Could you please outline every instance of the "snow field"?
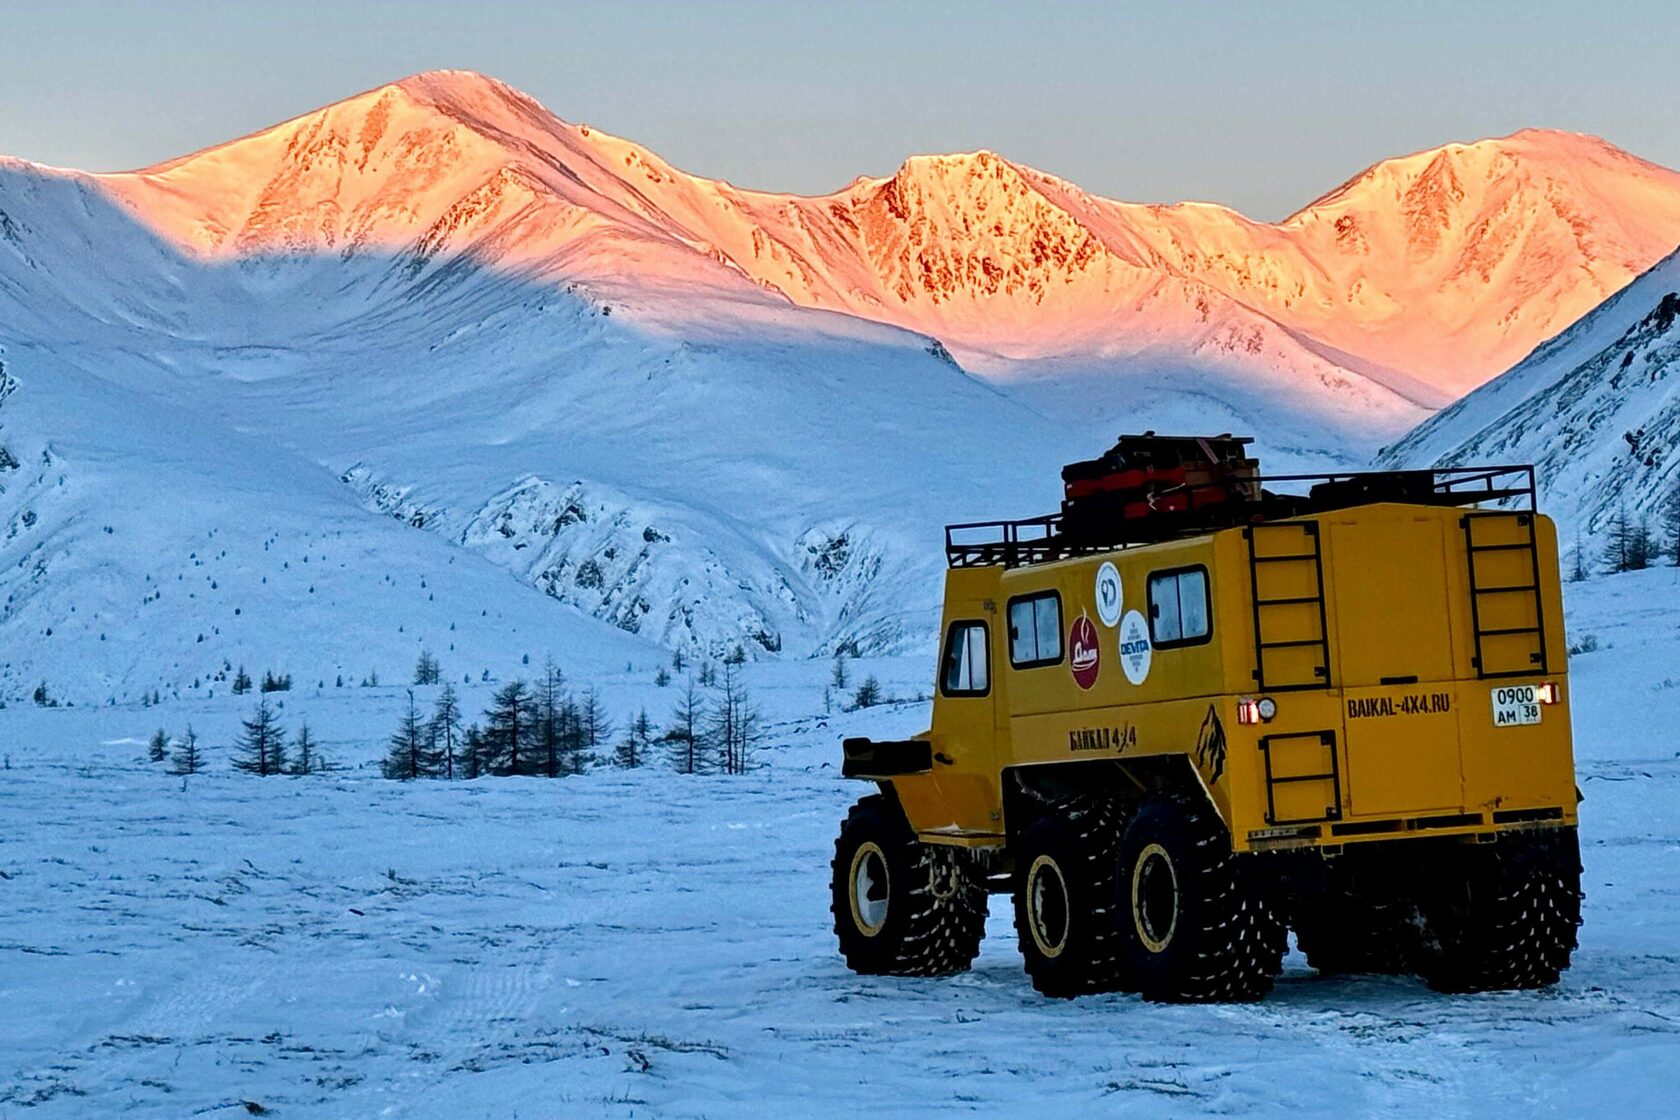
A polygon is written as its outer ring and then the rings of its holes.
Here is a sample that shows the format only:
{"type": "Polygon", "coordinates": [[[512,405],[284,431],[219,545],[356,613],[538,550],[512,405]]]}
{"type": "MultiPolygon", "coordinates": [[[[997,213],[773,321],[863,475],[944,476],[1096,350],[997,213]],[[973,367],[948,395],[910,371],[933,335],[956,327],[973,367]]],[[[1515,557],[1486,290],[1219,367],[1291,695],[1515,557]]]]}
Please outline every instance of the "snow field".
{"type": "MultiPolygon", "coordinates": [[[[820,717],[826,660],[748,666],[748,683],[773,725],[762,768],[741,779],[599,769],[576,779],[393,784],[372,775],[405,696],[395,688],[281,694],[288,724],[307,714],[339,772],[315,778],[253,779],[228,772],[224,750],[247,703],[0,711],[0,892],[8,915],[0,945],[0,1117],[247,1115],[245,1100],[281,1115],[334,1117],[769,1116],[1092,1115],[1507,1116],[1664,1115],[1680,1050],[1680,765],[1673,730],[1680,722],[1680,573],[1668,568],[1569,586],[1571,641],[1593,634],[1599,647],[1572,662],[1588,904],[1576,965],[1553,991],[1446,998],[1400,978],[1318,979],[1293,955],[1273,997],[1253,1007],[1153,1007],[1119,994],[1058,1003],[1034,995],[1019,967],[1005,898],[997,897],[976,969],[946,981],[862,978],[845,971],[828,932],[828,857],[839,816],[867,787],[837,779],[838,737],[913,733],[926,718],[919,702],[820,717]],[[190,719],[211,751],[211,771],[184,782],[141,760],[147,735],[190,719]]],[[[597,681],[619,724],[642,703],[660,718],[674,697],[639,675],[597,681]]],[[[874,671],[899,696],[925,687],[926,664],[907,659],[852,664],[853,682],[874,671]]],[[[477,712],[488,686],[473,686],[463,701],[477,712]]]]}

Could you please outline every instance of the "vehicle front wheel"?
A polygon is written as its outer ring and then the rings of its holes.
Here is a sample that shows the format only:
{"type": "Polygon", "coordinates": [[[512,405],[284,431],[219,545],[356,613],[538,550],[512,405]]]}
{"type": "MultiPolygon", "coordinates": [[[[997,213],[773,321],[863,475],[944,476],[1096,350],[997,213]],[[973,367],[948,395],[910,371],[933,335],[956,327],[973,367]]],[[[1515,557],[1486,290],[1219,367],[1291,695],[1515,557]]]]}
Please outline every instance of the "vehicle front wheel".
{"type": "Polygon", "coordinates": [[[978,953],[987,912],[987,893],[983,874],[964,850],[918,842],[896,802],[878,793],[861,799],[849,812],[835,844],[831,909],[841,952],[852,971],[873,975],[935,976],[965,971],[978,953]]]}

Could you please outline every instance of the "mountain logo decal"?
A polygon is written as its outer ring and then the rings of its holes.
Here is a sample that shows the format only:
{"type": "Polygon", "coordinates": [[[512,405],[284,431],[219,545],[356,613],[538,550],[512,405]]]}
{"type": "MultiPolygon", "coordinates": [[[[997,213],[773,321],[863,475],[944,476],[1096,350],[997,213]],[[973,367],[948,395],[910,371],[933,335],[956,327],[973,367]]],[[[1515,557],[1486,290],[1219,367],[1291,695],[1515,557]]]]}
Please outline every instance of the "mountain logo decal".
{"type": "Polygon", "coordinates": [[[1214,706],[1210,704],[1199,731],[1196,752],[1197,763],[1208,775],[1208,785],[1213,785],[1218,782],[1224,770],[1227,752],[1227,743],[1222,723],[1214,706]]]}

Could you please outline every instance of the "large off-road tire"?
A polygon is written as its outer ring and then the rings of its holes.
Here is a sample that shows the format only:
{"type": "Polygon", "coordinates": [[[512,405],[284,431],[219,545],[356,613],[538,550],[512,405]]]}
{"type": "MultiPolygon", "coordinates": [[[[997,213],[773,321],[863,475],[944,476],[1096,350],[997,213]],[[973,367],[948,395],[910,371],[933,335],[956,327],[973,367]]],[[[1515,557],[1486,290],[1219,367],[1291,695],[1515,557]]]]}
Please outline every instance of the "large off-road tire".
{"type": "Polygon", "coordinates": [[[1407,902],[1378,903],[1355,890],[1335,890],[1297,901],[1290,920],[1300,948],[1310,966],[1323,975],[1363,974],[1402,975],[1414,971],[1419,937],[1416,907],[1407,902]]]}
{"type": "Polygon", "coordinates": [[[1200,796],[1159,793],[1146,798],[1133,815],[1121,839],[1118,852],[1121,960],[1129,983],[1147,999],[1159,1002],[1245,1002],[1259,999],[1271,990],[1287,947],[1287,931],[1270,891],[1260,883],[1250,857],[1234,856],[1224,824],[1200,796]]]}
{"type": "Polygon", "coordinates": [[[977,954],[984,931],[988,898],[984,875],[962,849],[919,843],[895,800],[876,793],[860,800],[848,813],[835,844],[831,909],[841,952],[852,971],[872,975],[939,976],[967,970],[977,954]]]}
{"type": "Polygon", "coordinates": [[[1034,987],[1044,995],[1061,998],[1121,989],[1117,958],[1116,891],[1116,845],[1123,820],[1118,802],[1107,795],[1081,795],[1057,801],[1029,824],[1017,844],[1014,887],[1015,921],[1021,955],[1034,987]]]}
{"type": "Polygon", "coordinates": [[[1423,906],[1424,928],[1418,971],[1433,989],[1453,993],[1542,988],[1558,982],[1560,973],[1569,966],[1581,919],[1580,859],[1576,829],[1563,828],[1510,835],[1491,845],[1480,846],[1438,867],[1439,876],[1457,878],[1427,892],[1423,906]]]}

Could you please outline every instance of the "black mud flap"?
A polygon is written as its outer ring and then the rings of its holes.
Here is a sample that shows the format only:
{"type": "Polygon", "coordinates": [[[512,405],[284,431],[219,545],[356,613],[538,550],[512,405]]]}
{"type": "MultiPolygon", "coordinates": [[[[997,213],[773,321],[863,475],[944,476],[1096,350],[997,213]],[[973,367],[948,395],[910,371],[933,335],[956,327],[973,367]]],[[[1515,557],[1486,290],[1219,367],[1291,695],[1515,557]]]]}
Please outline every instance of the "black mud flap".
{"type": "Polygon", "coordinates": [[[873,780],[931,772],[932,767],[931,744],[926,740],[878,741],[858,737],[845,739],[843,743],[844,757],[842,771],[843,777],[873,780]]]}

